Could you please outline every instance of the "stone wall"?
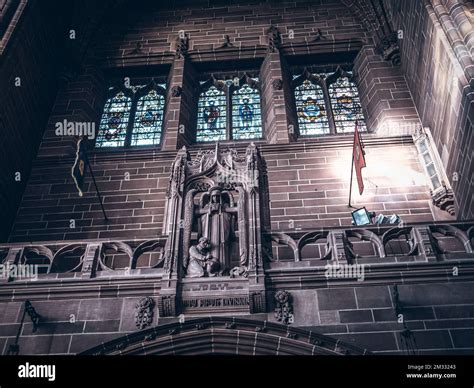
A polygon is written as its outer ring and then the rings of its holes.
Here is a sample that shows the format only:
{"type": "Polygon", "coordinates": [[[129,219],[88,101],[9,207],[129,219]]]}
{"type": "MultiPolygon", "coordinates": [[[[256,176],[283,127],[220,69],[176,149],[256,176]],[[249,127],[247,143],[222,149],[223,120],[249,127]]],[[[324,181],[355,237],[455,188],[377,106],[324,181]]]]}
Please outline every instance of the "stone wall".
{"type": "Polygon", "coordinates": [[[19,19],[12,19],[8,34],[10,38],[0,54],[0,82],[2,89],[0,96],[1,113],[0,118],[0,163],[2,170],[0,197],[1,220],[0,229],[0,240],[5,241],[8,237],[16,212],[29,177],[32,161],[36,156],[46,123],[56,96],[58,82],[57,77],[63,63],[61,29],[66,18],[57,16],[63,14],[65,6],[56,1],[40,3],[36,2],[28,2],[25,7],[23,3],[19,7],[24,8],[19,19]]]}
{"type": "MultiPolygon", "coordinates": [[[[407,353],[400,334],[405,329],[395,311],[393,287],[386,285],[384,286],[332,288],[316,290],[292,292],[296,294],[295,313],[295,322],[317,332],[324,333],[346,342],[358,345],[383,354],[407,353]],[[308,320],[319,317],[315,324],[307,324],[308,320]],[[298,306],[302,316],[298,317],[298,306]]],[[[404,307],[402,312],[407,328],[413,332],[419,354],[472,354],[474,345],[473,306],[469,291],[473,286],[472,282],[451,284],[442,283],[399,285],[398,288],[400,300],[404,307]]]]}
{"type": "Polygon", "coordinates": [[[400,43],[402,54],[402,67],[422,122],[424,126],[430,127],[439,153],[456,196],[457,218],[462,219],[474,218],[473,193],[474,108],[472,93],[474,70],[472,43],[472,31],[474,20],[472,3],[460,1],[441,1],[435,10],[425,1],[388,1],[395,28],[404,33],[400,43]],[[456,43],[456,50],[450,45],[453,38],[456,43]],[[444,15],[442,23],[439,18],[438,13],[444,15]],[[449,27],[450,21],[455,27],[449,27]]]}
{"type": "MultiPolygon", "coordinates": [[[[21,205],[11,237],[11,241],[40,241],[107,238],[152,238],[161,234],[170,167],[175,155],[174,151],[147,155],[99,155],[93,167],[110,222],[104,221],[92,180],[88,177],[84,197],[79,197],[70,176],[70,167],[73,162],[72,158],[66,159],[59,164],[51,160],[36,163],[21,205]]],[[[301,146],[297,144],[282,146],[262,146],[263,156],[267,159],[270,191],[272,228],[275,232],[313,228],[347,226],[351,224],[351,210],[348,206],[351,155],[351,138],[344,143],[320,140],[301,146]]],[[[357,184],[354,177],[352,206],[357,207],[366,206],[368,210],[389,215],[397,212],[405,222],[432,221],[433,217],[430,208],[430,196],[415,148],[409,138],[392,138],[392,144],[378,144],[377,137],[366,137],[367,167],[364,171],[366,189],[361,197],[358,193],[357,184]]]]}
{"type": "MultiPolygon", "coordinates": [[[[228,0],[203,10],[209,2],[181,2],[178,9],[161,9],[157,1],[146,1],[141,8],[129,1],[115,2],[103,20],[96,15],[90,19],[101,21],[77,74],[59,88],[57,95],[52,81],[54,71],[41,62],[46,80],[40,78],[29,94],[14,94],[7,107],[6,127],[16,130],[16,117],[37,119],[31,126],[20,121],[22,136],[7,136],[2,155],[14,155],[7,160],[27,165],[37,149],[30,148],[21,158],[11,152],[43,138],[19,207],[21,188],[7,188],[2,204],[10,220],[17,214],[10,236],[10,242],[60,241],[96,239],[120,240],[151,239],[161,235],[166,192],[171,164],[178,148],[187,144],[193,157],[199,150],[214,147],[193,144],[193,82],[204,73],[258,64],[261,73],[265,139],[258,142],[268,166],[272,231],[294,232],[348,226],[351,221],[348,205],[352,136],[331,136],[315,139],[299,139],[286,128],[296,122],[291,101],[289,69],[315,64],[324,64],[325,58],[352,60],[370,133],[362,135],[366,146],[365,191],[360,197],[354,180],[352,205],[380,213],[398,213],[405,222],[430,222],[435,218],[425,177],[410,135],[418,124],[430,125],[449,175],[459,170],[460,181],[451,182],[457,192],[458,217],[472,217],[471,167],[472,155],[472,123],[465,96],[449,94],[445,83],[434,82],[432,67],[441,74],[450,67],[446,61],[435,62],[433,49],[445,59],[444,49],[415,27],[435,33],[421,2],[404,2],[400,10],[392,6],[393,19],[405,32],[402,48],[402,69],[382,60],[375,50],[372,33],[338,0],[284,2],[243,1],[232,5],[228,0]],[[168,78],[168,91],[162,145],[143,149],[90,150],[90,159],[111,222],[105,222],[89,175],[86,180],[84,197],[79,197],[70,176],[76,138],[55,136],[54,126],[57,121],[68,120],[98,122],[110,84],[130,75],[132,84],[144,75],[168,78]],[[280,52],[269,52],[267,31],[271,24],[279,29],[283,45],[280,52]],[[179,30],[184,30],[189,38],[189,54],[178,59],[174,51],[179,30]],[[226,34],[233,48],[219,51],[226,34]],[[170,92],[175,86],[183,87],[180,96],[170,92]],[[281,78],[283,90],[272,85],[281,78]],[[301,50],[314,50],[302,59],[301,50]],[[320,28],[323,38],[313,41],[320,28]],[[426,54],[419,55],[426,39],[426,54]]],[[[419,352],[474,353],[472,282],[468,260],[465,273],[455,281],[450,275],[453,263],[411,263],[420,272],[415,279],[403,261],[394,266],[374,265],[380,277],[375,281],[360,282],[328,279],[317,274],[314,257],[300,263],[286,262],[279,268],[268,271],[268,314],[251,315],[252,319],[273,321],[274,291],[287,288],[293,296],[295,326],[305,327],[381,353],[403,353],[400,333],[404,327],[397,321],[392,285],[398,284],[406,325],[414,333],[419,352]],[[297,275],[303,266],[307,269],[305,276],[317,276],[318,281],[310,285],[297,275]],[[278,284],[277,276],[295,276],[291,283],[278,284]]],[[[42,291],[31,295],[31,285],[4,281],[0,290],[0,351],[5,354],[19,327],[22,300],[30,298],[44,321],[35,335],[29,322],[25,325],[20,342],[20,354],[74,354],[137,329],[134,322],[135,304],[144,296],[159,296],[160,270],[148,276],[80,278],[81,273],[64,274],[51,282],[40,280],[33,285],[42,291]]],[[[3,64],[9,75],[17,62],[34,63],[33,54],[18,43],[17,59],[3,64]]],[[[36,38],[46,44],[49,35],[36,32],[42,29],[32,22],[36,38]]],[[[38,22],[43,10],[32,7],[30,17],[38,22]]],[[[155,309],[154,325],[176,320],[159,317],[155,309]]],[[[223,142],[243,152],[247,143],[223,142]]],[[[26,74],[37,75],[38,68],[25,70],[26,74]]]]}
{"type": "MultiPolygon", "coordinates": [[[[396,313],[392,285],[366,285],[362,281],[360,284],[313,289],[291,290],[295,322],[290,326],[306,328],[316,333],[326,334],[375,353],[386,354],[408,354],[400,334],[405,328],[396,313]]],[[[60,298],[53,293],[48,297],[55,300],[32,300],[35,309],[43,317],[37,332],[32,334],[32,324],[27,320],[20,339],[20,354],[75,354],[137,330],[135,323],[135,307],[141,296],[119,297],[110,293],[105,296],[105,287],[102,292],[90,290],[88,297],[73,296],[69,299],[60,298]]],[[[418,354],[472,354],[474,350],[474,307],[471,296],[472,282],[462,281],[454,283],[436,282],[425,284],[407,284],[398,286],[400,302],[403,306],[402,314],[405,324],[413,333],[418,354]]],[[[0,354],[6,354],[18,330],[22,312],[21,302],[7,302],[3,295],[0,307],[0,354]]],[[[274,303],[269,293],[269,314],[242,315],[238,316],[261,321],[277,322],[271,309],[274,303]]],[[[160,318],[155,308],[152,325],[174,322],[177,318],[160,318]]],[[[148,292],[152,295],[151,284],[142,284],[141,292],[148,292]]],[[[193,316],[184,316],[189,320],[193,316]]]]}
{"type": "MultiPolygon", "coordinates": [[[[113,9],[97,34],[80,73],[60,89],[46,128],[38,155],[9,241],[28,241],[125,237],[148,238],[158,234],[162,226],[164,199],[171,164],[176,150],[184,144],[190,146],[192,152],[204,146],[193,144],[193,83],[207,66],[218,71],[220,66],[226,68],[238,58],[253,47],[261,65],[262,105],[265,140],[259,141],[264,155],[268,160],[273,228],[286,231],[290,219],[294,228],[350,225],[350,210],[347,206],[352,135],[308,140],[298,138],[287,129],[296,122],[290,91],[290,67],[323,62],[326,56],[313,54],[310,59],[292,55],[295,45],[310,42],[321,28],[321,46],[307,46],[316,51],[330,50],[331,55],[342,55],[324,45],[333,40],[362,39],[365,45],[353,59],[363,107],[369,128],[377,135],[366,135],[368,167],[364,171],[366,190],[363,196],[354,195],[354,205],[365,205],[375,212],[398,213],[407,221],[432,221],[428,190],[410,137],[392,137],[411,134],[419,121],[403,73],[375,52],[372,37],[344,5],[334,0],[325,0],[317,3],[298,2],[293,4],[266,2],[257,5],[253,2],[218,6],[205,11],[196,6],[164,11],[151,4],[139,9],[126,3],[113,9]],[[160,75],[168,77],[168,92],[162,146],[149,149],[90,151],[92,163],[111,223],[104,223],[90,177],[86,181],[86,196],[79,199],[70,175],[75,149],[75,138],[55,136],[55,123],[65,119],[98,123],[109,84],[129,75],[133,85],[137,68],[146,68],[147,77],[160,75]],[[279,29],[283,46],[282,53],[267,52],[267,31],[271,24],[279,29]],[[184,30],[189,39],[189,58],[175,58],[174,51],[179,30],[184,30]],[[217,65],[207,62],[215,58],[206,54],[209,49],[214,49],[222,60],[217,65]],[[234,49],[218,51],[227,33],[234,49]],[[183,88],[179,96],[170,93],[175,85],[183,88]],[[283,90],[273,87],[273,81],[282,79],[283,90]],[[140,54],[131,54],[138,46],[140,54]],[[186,130],[179,133],[180,124],[186,130]],[[149,60],[153,65],[145,66],[149,60]]],[[[228,144],[243,149],[243,143],[228,144]]]]}

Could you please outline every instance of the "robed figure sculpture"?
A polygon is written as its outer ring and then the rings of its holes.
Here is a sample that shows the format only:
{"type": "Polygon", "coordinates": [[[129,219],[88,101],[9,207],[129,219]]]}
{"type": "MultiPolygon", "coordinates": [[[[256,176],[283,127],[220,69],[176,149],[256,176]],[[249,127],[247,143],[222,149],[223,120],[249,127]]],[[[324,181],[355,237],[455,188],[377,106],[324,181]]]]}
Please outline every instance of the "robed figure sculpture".
{"type": "Polygon", "coordinates": [[[178,288],[180,282],[192,284],[201,282],[198,278],[225,276],[243,283],[243,279],[247,279],[250,313],[265,311],[265,273],[263,269],[263,260],[264,252],[271,251],[271,241],[266,237],[270,229],[268,180],[265,161],[256,145],[252,143],[246,147],[245,153],[240,153],[235,149],[226,148],[222,150],[217,142],[214,149],[199,150],[193,158],[185,147],[179,150],[172,165],[166,199],[163,233],[167,238],[163,254],[163,274],[158,305],[161,316],[172,316],[176,314],[180,293],[188,295],[188,290],[178,288]]]}
{"type": "Polygon", "coordinates": [[[210,244],[210,256],[220,264],[220,269],[219,274],[222,276],[228,276],[231,268],[232,243],[234,242],[236,217],[238,213],[238,207],[234,206],[234,202],[232,194],[225,190],[223,190],[219,187],[215,187],[202,195],[200,202],[198,206],[192,205],[193,209],[186,209],[186,212],[192,212],[194,217],[198,217],[198,234],[202,237],[206,237],[210,244]]]}

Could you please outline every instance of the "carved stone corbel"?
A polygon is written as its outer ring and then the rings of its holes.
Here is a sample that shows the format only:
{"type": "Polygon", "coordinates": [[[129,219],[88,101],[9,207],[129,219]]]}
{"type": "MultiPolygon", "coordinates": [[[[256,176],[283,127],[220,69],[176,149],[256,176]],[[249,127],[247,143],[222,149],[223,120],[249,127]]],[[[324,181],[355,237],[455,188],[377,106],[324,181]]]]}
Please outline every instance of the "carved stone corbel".
{"type": "Polygon", "coordinates": [[[187,35],[184,35],[184,37],[178,37],[176,41],[176,49],[175,54],[176,58],[180,59],[184,59],[186,56],[188,52],[189,44],[189,39],[187,35]]]}
{"type": "Polygon", "coordinates": [[[398,42],[398,36],[397,32],[391,32],[381,38],[379,43],[377,47],[378,52],[381,54],[384,60],[390,60],[394,66],[400,66],[401,62],[400,48],[398,42]]]}
{"type": "Polygon", "coordinates": [[[216,49],[218,49],[231,48],[235,46],[233,45],[235,44],[231,43],[229,35],[224,35],[224,43],[216,49]]]}
{"type": "Polygon", "coordinates": [[[171,92],[172,97],[177,97],[181,96],[182,92],[182,87],[177,85],[176,85],[172,87],[171,92]]]}
{"type": "Polygon", "coordinates": [[[275,293],[274,297],[276,305],[274,312],[275,319],[280,322],[284,324],[289,324],[293,323],[294,319],[293,311],[292,300],[291,294],[287,291],[280,290],[275,293]]]}
{"type": "Polygon", "coordinates": [[[279,31],[276,27],[272,25],[267,31],[268,41],[268,51],[272,53],[275,52],[280,49],[281,45],[281,35],[279,31]]]}
{"type": "Polygon", "coordinates": [[[282,90],[283,88],[283,81],[280,79],[276,79],[272,81],[272,86],[274,90],[282,90]]]}
{"type": "Polygon", "coordinates": [[[437,207],[447,212],[454,217],[455,213],[455,204],[454,195],[453,191],[444,185],[443,188],[435,193],[431,190],[430,191],[431,196],[433,204],[437,207]]]}
{"type": "Polygon", "coordinates": [[[135,320],[136,327],[141,330],[151,325],[153,321],[153,310],[155,306],[155,303],[152,297],[145,297],[140,300],[136,305],[135,320]]]}

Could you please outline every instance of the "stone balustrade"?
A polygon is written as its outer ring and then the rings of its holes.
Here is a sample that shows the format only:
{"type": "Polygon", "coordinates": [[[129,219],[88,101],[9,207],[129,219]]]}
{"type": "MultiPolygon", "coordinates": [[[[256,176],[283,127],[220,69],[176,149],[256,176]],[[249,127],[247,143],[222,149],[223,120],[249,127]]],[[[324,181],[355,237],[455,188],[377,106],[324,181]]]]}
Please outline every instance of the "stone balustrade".
{"type": "MultiPolygon", "coordinates": [[[[264,263],[266,269],[297,266],[301,262],[317,267],[333,264],[372,264],[418,262],[436,262],[453,260],[474,259],[474,222],[443,222],[439,223],[421,223],[399,226],[375,226],[275,232],[267,234],[264,263]]],[[[42,279],[107,277],[114,276],[143,276],[150,275],[161,276],[163,264],[163,250],[167,238],[162,236],[152,240],[103,240],[0,244],[0,262],[2,266],[3,281],[28,281],[33,275],[42,279]]]]}

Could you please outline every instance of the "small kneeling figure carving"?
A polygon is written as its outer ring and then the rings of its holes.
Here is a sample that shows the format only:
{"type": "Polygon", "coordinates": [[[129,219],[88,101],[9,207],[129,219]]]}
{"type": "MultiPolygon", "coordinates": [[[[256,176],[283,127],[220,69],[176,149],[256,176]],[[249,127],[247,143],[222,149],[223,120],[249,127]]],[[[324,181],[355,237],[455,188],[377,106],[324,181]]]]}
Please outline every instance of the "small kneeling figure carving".
{"type": "Polygon", "coordinates": [[[207,277],[205,276],[213,277],[218,275],[220,269],[220,265],[219,261],[211,256],[210,249],[210,244],[209,240],[205,237],[201,237],[197,245],[191,246],[189,250],[189,263],[187,267],[186,276],[191,278],[196,277],[207,277]]]}

